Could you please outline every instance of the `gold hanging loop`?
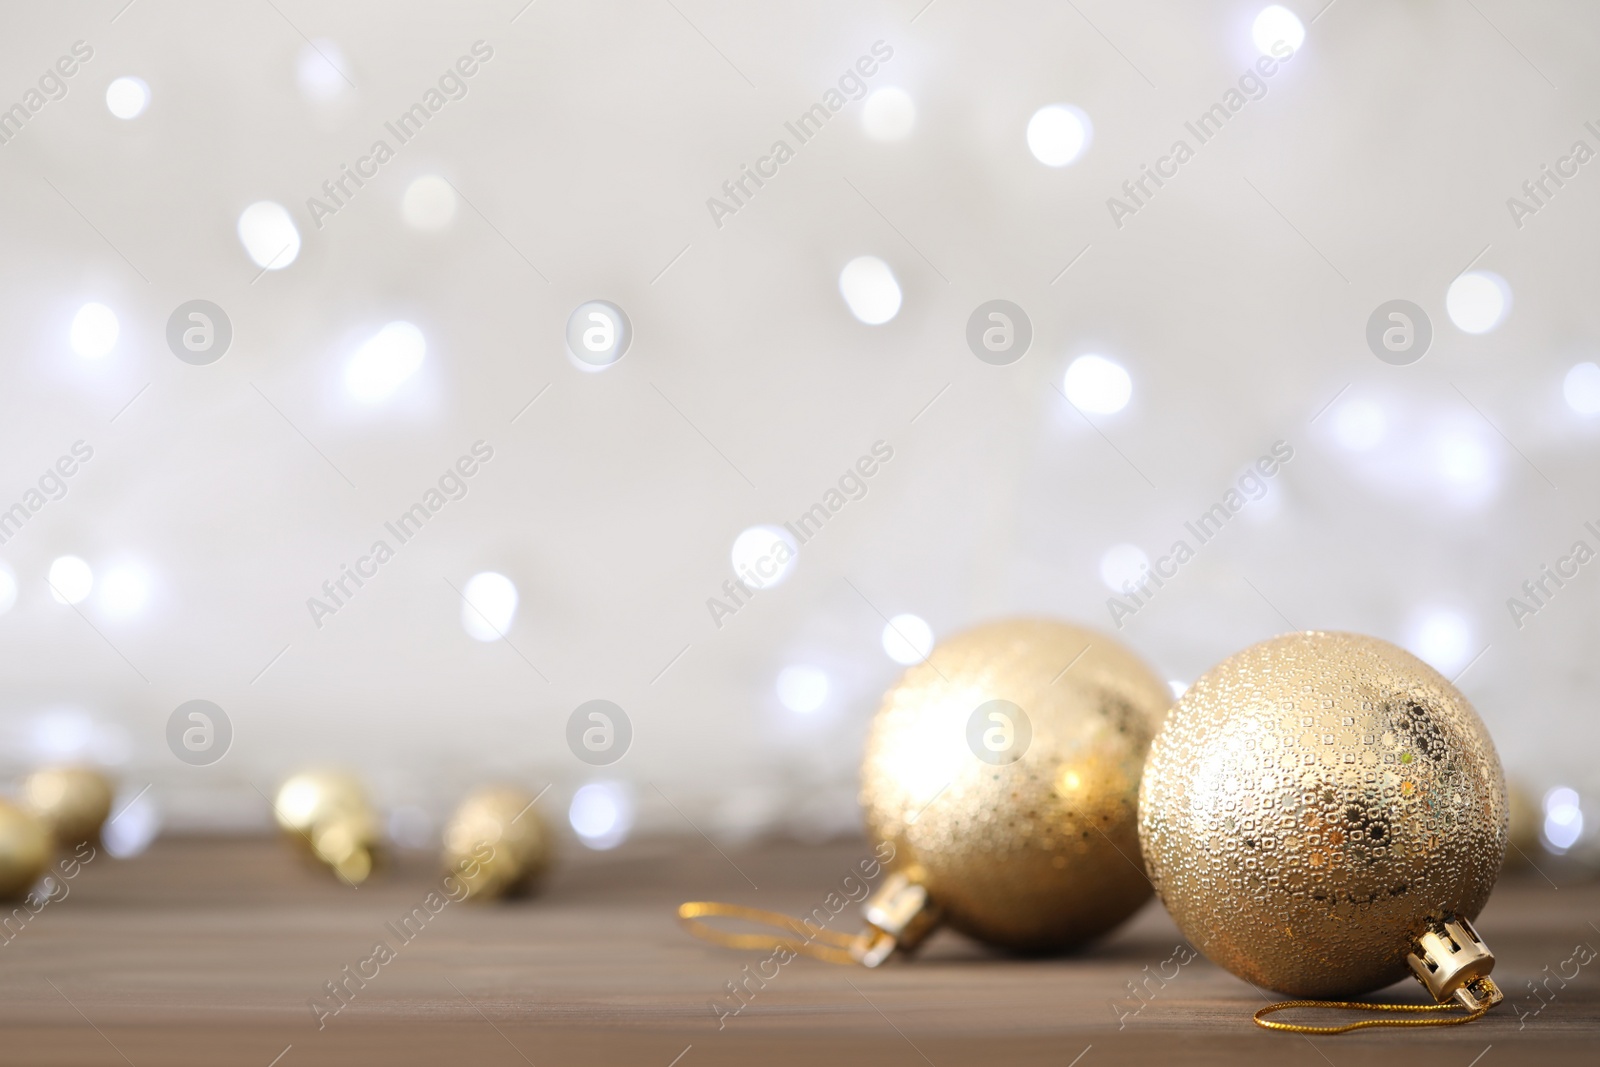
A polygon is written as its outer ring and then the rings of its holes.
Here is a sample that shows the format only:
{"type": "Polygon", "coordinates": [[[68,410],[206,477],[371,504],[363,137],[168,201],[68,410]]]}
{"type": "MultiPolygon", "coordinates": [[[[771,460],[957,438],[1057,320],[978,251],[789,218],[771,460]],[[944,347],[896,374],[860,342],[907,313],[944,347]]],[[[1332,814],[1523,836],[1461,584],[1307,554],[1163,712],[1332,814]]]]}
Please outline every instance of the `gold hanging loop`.
{"type": "Polygon", "coordinates": [[[1476,981],[1470,1009],[1465,998],[1432,1004],[1405,1004],[1302,1000],[1289,1001],[1268,1005],[1255,1012],[1253,1018],[1257,1025],[1265,1029],[1302,1034],[1333,1035],[1371,1027],[1413,1027],[1459,1025],[1472,1022],[1480,1018],[1502,999],[1502,994],[1485,975],[1476,981]],[[1368,1011],[1396,1014],[1431,1014],[1464,1011],[1461,1015],[1417,1019],[1387,1018],[1364,1019],[1339,1026],[1313,1026],[1268,1020],[1263,1016],[1293,1008],[1309,1008],[1368,1011]]]}
{"type": "Polygon", "coordinates": [[[783,949],[835,964],[857,965],[859,960],[850,950],[858,939],[835,931],[809,928],[800,920],[781,913],[720,902],[692,901],[679,905],[678,917],[683,926],[694,936],[725,947],[756,950],[783,949]],[[708,917],[736,919],[772,927],[794,936],[776,938],[764,933],[739,933],[722,930],[700,920],[708,917]]]}

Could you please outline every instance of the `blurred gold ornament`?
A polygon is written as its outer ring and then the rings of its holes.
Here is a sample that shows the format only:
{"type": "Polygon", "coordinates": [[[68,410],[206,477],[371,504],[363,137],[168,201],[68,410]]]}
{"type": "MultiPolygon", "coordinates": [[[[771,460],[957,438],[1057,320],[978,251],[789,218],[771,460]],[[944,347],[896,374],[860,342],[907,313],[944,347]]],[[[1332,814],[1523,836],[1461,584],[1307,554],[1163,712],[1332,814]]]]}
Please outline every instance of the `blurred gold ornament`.
{"type": "Polygon", "coordinates": [[[273,804],[278,825],[312,856],[332,869],[341,878],[351,884],[359,884],[369,876],[380,854],[382,836],[377,815],[373,810],[359,781],[351,774],[329,771],[311,771],[294,775],[283,783],[273,804]]]}
{"type": "Polygon", "coordinates": [[[536,797],[516,787],[494,786],[474,791],[457,808],[444,830],[442,859],[448,871],[461,880],[471,898],[490,899],[530,892],[550,864],[552,841],[547,825],[534,807],[536,797]]]}
{"type": "MultiPolygon", "coordinates": [[[[1419,659],[1379,639],[1353,634],[1302,631],[1261,642],[1225,660],[1194,683],[1169,715],[1152,748],[1140,796],[1140,839],[1156,889],[1183,933],[1213,961],[1249,982],[1300,997],[1334,998],[1362,994],[1413,973],[1441,1005],[1452,1000],[1471,1014],[1430,1020],[1371,1019],[1348,1027],[1313,1028],[1256,1020],[1268,1028],[1327,1033],[1367,1025],[1432,1025],[1470,1021],[1502,998],[1488,975],[1495,961],[1471,926],[1494,886],[1507,842],[1507,800],[1499,759],[1481,720],[1458,690],[1419,659]]],[[[1376,1010],[1405,1011],[1418,1007],[1385,1005],[1376,1010]]]]}
{"type": "Polygon", "coordinates": [[[25,895],[46,870],[52,851],[52,842],[48,830],[31,812],[0,798],[0,899],[18,899],[25,895]]]}
{"type": "Polygon", "coordinates": [[[1103,634],[1059,622],[1029,619],[985,624],[941,643],[926,662],[910,668],[887,694],[871,726],[862,767],[861,796],[870,837],[892,851],[892,875],[868,903],[866,943],[855,951],[860,961],[875,966],[895,950],[911,951],[941,921],[982,941],[1019,952],[1061,951],[1106,932],[1136,911],[1151,894],[1138,853],[1136,800],[1145,754],[1171,699],[1168,687],[1125,647],[1103,634]]]}
{"type": "Polygon", "coordinates": [[[28,776],[23,785],[23,802],[48,830],[57,844],[70,848],[82,842],[98,843],[100,831],[109,814],[113,796],[113,787],[107,776],[92,768],[80,766],[64,766],[41,769],[28,776]]]}

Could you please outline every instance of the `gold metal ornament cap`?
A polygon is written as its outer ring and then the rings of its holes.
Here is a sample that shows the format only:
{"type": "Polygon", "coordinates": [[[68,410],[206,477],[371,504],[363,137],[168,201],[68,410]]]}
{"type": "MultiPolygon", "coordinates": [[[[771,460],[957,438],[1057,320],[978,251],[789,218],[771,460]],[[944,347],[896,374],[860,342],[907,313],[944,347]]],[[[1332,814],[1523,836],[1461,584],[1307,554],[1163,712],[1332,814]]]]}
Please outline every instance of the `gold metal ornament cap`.
{"type": "Polygon", "coordinates": [[[536,797],[522,789],[508,786],[490,786],[473,792],[459,805],[443,832],[442,861],[448,873],[460,879],[471,898],[488,899],[512,896],[530,891],[547,870],[551,859],[553,840],[547,824],[534,805],[536,797]]]}
{"type": "MultiPolygon", "coordinates": [[[[1408,956],[1426,951],[1423,936],[1447,920],[1474,920],[1488,898],[1500,869],[1509,830],[1504,775],[1491,738],[1467,699],[1433,669],[1395,645],[1363,635],[1309,631],[1275,637],[1232,656],[1203,675],[1174,706],[1152,747],[1139,797],[1139,839],[1156,889],[1183,933],[1214,962],[1252,983],[1297,997],[1338,1000],[1390,984],[1409,973],[1408,956]]],[[[1456,961],[1463,979],[1487,970],[1480,961],[1456,961]]]]}
{"type": "Polygon", "coordinates": [[[21,899],[44,873],[50,861],[52,842],[48,830],[31,812],[4,799],[0,799],[0,899],[21,899]]]}
{"type": "Polygon", "coordinates": [[[86,841],[97,844],[103,824],[109,815],[113,797],[113,786],[107,776],[93,768],[81,766],[63,766],[40,769],[28,776],[23,785],[22,796],[24,804],[43,824],[59,846],[70,848],[86,841]]]}
{"type": "MultiPolygon", "coordinates": [[[[1060,951],[1102,934],[1134,913],[1151,894],[1140,863],[1136,830],[1136,796],[1145,753],[1171,698],[1167,686],[1130,651],[1104,634],[1055,621],[1027,619],[985,624],[941,642],[928,660],[909,669],[886,696],[870,727],[862,769],[860,796],[870,837],[893,846],[892,870],[911,874],[951,927],[996,946],[1029,953],[1060,951]]],[[[898,914],[888,921],[921,936],[922,925],[898,914]]],[[[898,895],[881,903],[892,912],[898,895]]]]}

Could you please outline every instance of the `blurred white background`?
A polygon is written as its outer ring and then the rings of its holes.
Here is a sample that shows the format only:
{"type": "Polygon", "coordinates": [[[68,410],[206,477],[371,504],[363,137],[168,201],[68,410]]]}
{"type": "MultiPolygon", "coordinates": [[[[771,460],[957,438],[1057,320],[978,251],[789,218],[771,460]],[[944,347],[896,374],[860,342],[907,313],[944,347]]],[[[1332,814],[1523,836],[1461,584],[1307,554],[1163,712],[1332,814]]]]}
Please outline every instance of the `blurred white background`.
{"type": "Polygon", "coordinates": [[[1571,825],[1595,794],[1600,564],[1584,565],[1520,620],[1507,604],[1582,540],[1600,548],[1600,333],[1600,163],[1572,159],[1575,141],[1600,151],[1600,17],[1590,4],[1436,0],[1261,3],[739,4],[699,0],[207,4],[112,0],[13,10],[0,43],[0,108],[18,104],[0,145],[0,321],[5,322],[0,508],[25,507],[0,547],[0,771],[71,758],[110,764],[153,828],[264,828],[275,782],[304,765],[352,766],[417,841],[467,786],[497,777],[542,787],[596,845],[642,830],[820,836],[854,830],[859,743],[878,697],[926,641],[1006,613],[1064,616],[1116,633],[1180,686],[1237,648],[1292,627],[1362,630],[1410,647],[1459,683],[1491,727],[1509,772],[1571,825]],[[731,615],[707,606],[773,539],[741,532],[796,521],[878,442],[893,453],[782,572],[731,615]],[[1116,630],[1107,600],[1158,559],[1278,441],[1294,450],[1268,486],[1116,630]],[[633,328],[625,357],[596,371],[567,353],[568,315],[594,299],[620,306],[633,328]],[[168,751],[168,717],[195,698],[224,708],[234,735],[221,761],[192,767],[168,751]],[[623,759],[593,767],[568,750],[568,716],[592,698],[624,708],[634,736],[623,759]],[[1367,347],[1368,316],[1396,298],[1423,309],[1433,338],[1421,361],[1391,366],[1367,347]],[[967,347],[968,316],[995,298],[1023,308],[1033,336],[1021,360],[992,366],[967,347]],[[208,366],[179,360],[167,342],[168,317],[191,299],[214,302],[231,322],[231,345],[208,366]],[[481,440],[493,454],[405,545],[385,530],[481,440]],[[1303,41],[1204,144],[1189,130],[1278,40],[1303,41]],[[307,602],[383,538],[396,553],[334,612],[315,620],[307,602]],[[426,125],[403,144],[388,128],[479,43],[471,76],[445,82],[426,125]],[[378,171],[326,216],[307,203],[348,166],[378,171]],[[80,441],[64,495],[32,508],[27,493],[80,441]],[[1124,193],[1182,139],[1195,150],[1162,185],[1124,193]],[[802,143],[787,126],[820,101],[829,118],[802,143]],[[758,165],[771,175],[735,203],[722,188],[758,165]],[[394,158],[361,165],[380,138],[394,158]],[[760,164],[781,138],[793,158],[760,164]]]}

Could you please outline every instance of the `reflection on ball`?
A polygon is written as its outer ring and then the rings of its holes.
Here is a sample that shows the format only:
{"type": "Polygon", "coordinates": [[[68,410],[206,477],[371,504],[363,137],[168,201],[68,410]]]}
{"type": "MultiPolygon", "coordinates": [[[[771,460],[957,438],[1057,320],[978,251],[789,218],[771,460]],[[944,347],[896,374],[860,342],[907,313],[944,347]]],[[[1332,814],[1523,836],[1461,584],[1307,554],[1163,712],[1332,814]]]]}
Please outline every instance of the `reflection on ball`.
{"type": "Polygon", "coordinates": [[[1378,639],[1352,634],[1308,632],[1279,636],[1238,653],[1199,678],[1174,707],[1152,748],[1140,796],[1140,838],[1158,892],[1184,934],[1214,961],[1247,981],[1297,997],[1342,998],[1380,988],[1408,974],[1407,955],[1429,922],[1450,915],[1475,918],[1494,887],[1508,836],[1504,777],[1493,744],[1469,702],[1443,677],[1409,653],[1378,639]]]}
{"type": "Polygon", "coordinates": [[[0,899],[20,899],[46,870],[51,852],[50,835],[41,823],[29,812],[0,798],[0,899]]]}
{"type": "Polygon", "coordinates": [[[358,884],[370,875],[379,854],[381,835],[377,818],[359,781],[350,775],[330,770],[299,773],[283,783],[274,802],[275,818],[287,836],[349,883],[358,884]]]}
{"type": "Polygon", "coordinates": [[[24,804],[40,821],[58,844],[70,848],[85,841],[98,843],[101,828],[109,815],[113,794],[112,784],[103,773],[88,767],[69,766],[42,769],[31,774],[23,785],[24,804]]]}

